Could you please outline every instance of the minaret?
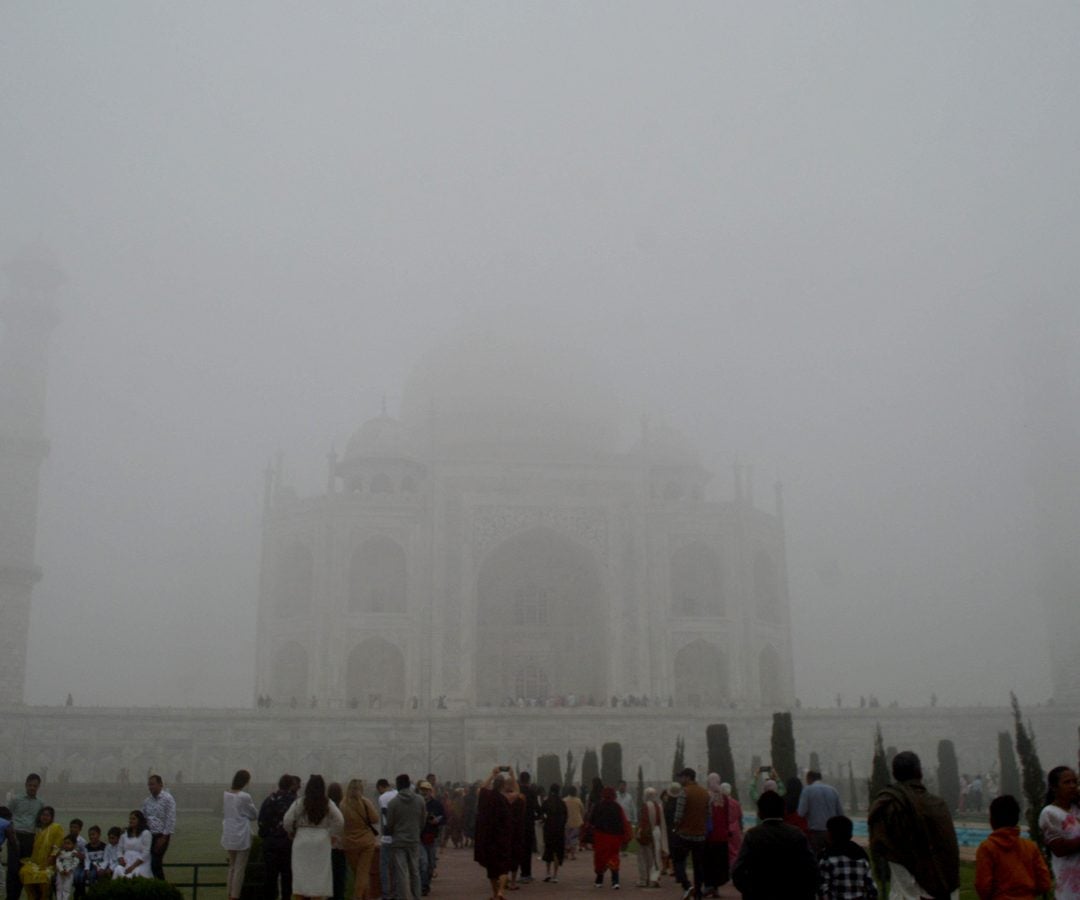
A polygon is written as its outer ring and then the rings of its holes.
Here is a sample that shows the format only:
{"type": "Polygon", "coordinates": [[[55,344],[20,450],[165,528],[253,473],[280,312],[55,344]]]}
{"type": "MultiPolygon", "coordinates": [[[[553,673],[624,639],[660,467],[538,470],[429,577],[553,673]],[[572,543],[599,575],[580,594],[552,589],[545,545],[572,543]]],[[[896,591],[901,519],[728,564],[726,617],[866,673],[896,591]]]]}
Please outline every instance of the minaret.
{"type": "Polygon", "coordinates": [[[41,578],[41,572],[34,562],[39,498],[39,469],[49,449],[44,434],[44,422],[49,338],[57,321],[54,296],[65,277],[58,267],[40,256],[23,256],[4,266],[11,290],[0,296],[0,418],[0,657],[3,661],[4,677],[0,679],[0,707],[23,703],[31,597],[34,584],[41,578]]]}

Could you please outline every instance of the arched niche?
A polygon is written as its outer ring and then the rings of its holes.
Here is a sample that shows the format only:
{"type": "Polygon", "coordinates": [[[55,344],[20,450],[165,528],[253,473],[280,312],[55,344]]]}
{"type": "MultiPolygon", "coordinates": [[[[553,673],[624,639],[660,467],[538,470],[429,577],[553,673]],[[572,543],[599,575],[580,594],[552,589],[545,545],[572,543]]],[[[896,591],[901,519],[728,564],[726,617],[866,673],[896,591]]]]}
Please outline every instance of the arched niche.
{"type": "Polygon", "coordinates": [[[346,697],[349,702],[356,700],[360,708],[373,709],[401,709],[405,704],[405,663],[402,651],[395,645],[381,637],[373,637],[364,640],[353,649],[348,656],[346,670],[346,697]]]}
{"type": "Polygon", "coordinates": [[[497,705],[508,698],[517,699],[519,689],[534,690],[543,696],[522,696],[524,700],[542,701],[549,696],[606,697],[609,692],[607,681],[608,650],[605,623],[605,604],[599,567],[591,551],[553,529],[539,526],[507,539],[491,550],[479,568],[477,583],[477,615],[476,698],[483,705],[497,705]]]}
{"type": "Polygon", "coordinates": [[[357,547],[350,560],[349,577],[349,608],[351,612],[369,612],[373,613],[406,612],[406,554],[401,545],[387,536],[379,535],[366,540],[357,547]]]}
{"type": "Polygon", "coordinates": [[[778,652],[771,646],[766,646],[759,655],[759,678],[762,706],[776,708],[784,706],[786,702],[783,689],[782,665],[778,652]]]}
{"type": "Polygon", "coordinates": [[[723,652],[712,643],[702,639],[697,639],[688,644],[677,653],[674,665],[675,687],[675,698],[678,706],[694,708],[712,708],[724,705],[729,699],[727,664],[723,652]]]}
{"type": "Polygon", "coordinates": [[[719,553],[712,547],[698,541],[677,548],[671,555],[670,566],[671,594],[674,614],[681,616],[717,616],[725,614],[724,581],[723,565],[719,553]]]}
{"type": "Polygon", "coordinates": [[[772,556],[764,546],[759,545],[754,548],[753,563],[753,584],[757,617],[763,621],[780,625],[783,620],[781,599],[780,580],[776,564],[772,556]]]}
{"type": "Polygon", "coordinates": [[[277,561],[277,609],[279,614],[285,616],[303,615],[309,613],[312,605],[314,561],[310,548],[298,541],[293,541],[282,548],[277,561]]]}
{"type": "Polygon", "coordinates": [[[287,706],[295,698],[298,705],[306,705],[308,694],[308,654],[303,645],[296,641],[291,641],[278,648],[274,655],[270,680],[271,688],[271,698],[275,706],[287,706]]]}

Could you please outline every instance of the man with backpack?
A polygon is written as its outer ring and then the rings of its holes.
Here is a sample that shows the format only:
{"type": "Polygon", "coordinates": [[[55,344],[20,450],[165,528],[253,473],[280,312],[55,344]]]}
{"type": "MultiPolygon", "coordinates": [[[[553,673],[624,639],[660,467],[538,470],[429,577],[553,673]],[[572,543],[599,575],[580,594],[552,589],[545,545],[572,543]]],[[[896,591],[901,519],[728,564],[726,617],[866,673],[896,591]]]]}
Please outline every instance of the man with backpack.
{"type": "Polygon", "coordinates": [[[277,790],[264,800],[258,813],[258,832],[261,839],[266,874],[265,883],[265,900],[277,900],[279,884],[281,900],[290,900],[292,892],[291,840],[283,825],[283,816],[296,799],[300,779],[285,773],[279,780],[277,790]]]}

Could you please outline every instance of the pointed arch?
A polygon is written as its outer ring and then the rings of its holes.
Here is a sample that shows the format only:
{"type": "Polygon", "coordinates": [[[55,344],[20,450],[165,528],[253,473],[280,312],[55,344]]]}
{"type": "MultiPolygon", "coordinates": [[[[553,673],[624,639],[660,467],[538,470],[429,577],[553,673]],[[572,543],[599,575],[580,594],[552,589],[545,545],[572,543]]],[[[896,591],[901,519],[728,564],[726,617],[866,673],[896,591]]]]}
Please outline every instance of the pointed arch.
{"type": "Polygon", "coordinates": [[[477,630],[476,699],[483,705],[497,705],[509,697],[540,701],[550,696],[605,697],[608,693],[604,616],[605,604],[598,562],[589,550],[551,527],[535,527],[514,535],[494,547],[481,564],[477,578],[477,630]]]}
{"type": "Polygon", "coordinates": [[[374,613],[405,612],[407,606],[406,581],[407,567],[405,550],[399,543],[383,534],[366,540],[357,547],[350,560],[349,579],[349,608],[351,612],[370,612],[374,613]]]}
{"type": "Polygon", "coordinates": [[[399,709],[405,705],[405,664],[403,652],[395,645],[380,637],[372,637],[364,640],[350,651],[346,668],[346,696],[349,701],[356,699],[360,708],[399,709]]]}
{"type": "Polygon", "coordinates": [[[295,698],[298,704],[304,704],[308,695],[309,660],[307,651],[299,641],[291,641],[279,647],[274,656],[271,677],[271,698],[276,705],[286,706],[295,698]]]}
{"type": "Polygon", "coordinates": [[[712,708],[724,705],[729,699],[727,664],[723,652],[709,641],[697,639],[684,646],[676,655],[674,667],[676,703],[681,706],[693,708],[712,708]]]}
{"type": "Polygon", "coordinates": [[[277,564],[277,610],[280,615],[287,616],[308,614],[312,604],[314,563],[311,548],[299,541],[293,541],[285,546],[279,554],[277,564]]]}
{"type": "Polygon", "coordinates": [[[763,621],[780,625],[783,621],[779,573],[773,557],[765,547],[759,544],[755,548],[753,558],[753,584],[757,617],[763,621]]]}
{"type": "Polygon", "coordinates": [[[681,616],[706,616],[723,615],[726,610],[724,591],[724,569],[719,553],[712,547],[699,540],[676,549],[671,555],[670,564],[671,594],[674,614],[681,616]]]}
{"type": "Polygon", "coordinates": [[[786,699],[784,695],[782,670],[780,654],[769,644],[759,653],[759,679],[761,694],[761,705],[767,707],[779,707],[785,705],[786,699]]]}

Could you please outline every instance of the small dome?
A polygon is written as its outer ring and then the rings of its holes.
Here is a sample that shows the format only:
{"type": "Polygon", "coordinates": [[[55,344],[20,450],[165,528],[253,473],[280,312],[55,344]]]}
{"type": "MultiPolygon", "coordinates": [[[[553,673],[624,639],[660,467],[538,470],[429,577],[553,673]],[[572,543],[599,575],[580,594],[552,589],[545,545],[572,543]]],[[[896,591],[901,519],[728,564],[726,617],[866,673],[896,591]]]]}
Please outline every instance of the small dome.
{"type": "Polygon", "coordinates": [[[633,454],[654,465],[673,466],[700,466],[700,457],[695,447],[681,431],[667,426],[650,426],[641,440],[636,443],[632,450],[633,454]]]}
{"type": "Polygon", "coordinates": [[[386,415],[382,415],[365,422],[349,440],[345,452],[345,460],[364,458],[373,459],[414,459],[416,454],[405,428],[399,421],[386,415]]]}

